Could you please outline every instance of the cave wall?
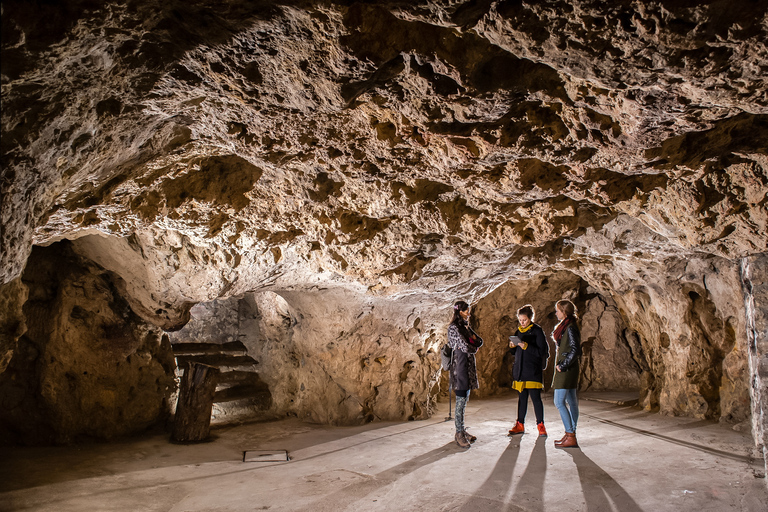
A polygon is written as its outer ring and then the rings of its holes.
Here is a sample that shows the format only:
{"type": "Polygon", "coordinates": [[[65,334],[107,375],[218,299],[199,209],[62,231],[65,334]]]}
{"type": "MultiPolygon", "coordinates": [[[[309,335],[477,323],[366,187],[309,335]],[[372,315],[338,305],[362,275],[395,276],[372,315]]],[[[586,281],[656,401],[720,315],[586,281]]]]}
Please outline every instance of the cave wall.
{"type": "Polygon", "coordinates": [[[722,258],[704,256],[700,258],[669,258],[641,265],[637,261],[628,266],[611,265],[598,279],[610,280],[614,288],[613,297],[628,327],[635,332],[649,369],[642,374],[641,405],[647,409],[669,414],[721,420],[736,424],[746,421],[750,417],[749,376],[745,323],[745,310],[738,289],[740,285],[738,265],[722,258]]]}
{"type": "MultiPolygon", "coordinates": [[[[102,299],[105,326],[117,323],[109,304],[124,301],[132,313],[128,338],[185,326],[191,305],[259,293],[277,293],[288,306],[256,306],[249,331],[267,333],[248,343],[276,368],[292,368],[281,396],[300,416],[328,422],[427,415],[433,390],[429,347],[438,345],[448,319],[437,319],[458,297],[479,304],[500,287],[563,271],[581,277],[585,336],[592,341],[582,380],[591,389],[633,386],[635,369],[612,381],[603,365],[639,365],[642,404],[648,409],[744,424],[751,390],[753,420],[765,431],[764,380],[746,345],[768,306],[755,298],[745,307],[735,262],[764,257],[768,243],[768,76],[768,7],[762,2],[604,2],[596,0],[538,2],[240,2],[31,2],[3,1],[1,74],[2,88],[0,240],[0,362],[6,382],[24,374],[36,411],[45,406],[38,356],[79,331],[78,344],[131,373],[122,380],[144,382],[152,405],[166,394],[155,358],[147,363],[157,380],[142,381],[143,365],[111,353],[107,338],[123,356],[133,343],[103,332],[63,307],[59,315],[34,317],[56,325],[32,326],[24,309],[38,304],[21,277],[38,248],[66,240],[99,282],[111,282],[102,299]],[[329,403],[312,403],[322,389],[329,403]]],[[[504,359],[496,344],[479,358],[491,393],[504,359]]],[[[484,320],[493,336],[501,336],[498,322],[520,297],[510,292],[484,320]]],[[[106,377],[92,393],[106,403],[114,383],[106,377]]],[[[62,414],[65,438],[83,429],[62,414]]],[[[749,290],[761,290],[766,278],[754,271],[749,290]]],[[[542,312],[552,305],[538,302],[532,288],[525,298],[542,312]]]]}
{"type": "MultiPolygon", "coordinates": [[[[668,414],[720,420],[746,429],[751,416],[750,371],[745,323],[747,316],[741,297],[738,264],[722,258],[706,256],[698,258],[635,261],[594,265],[581,277],[569,272],[541,275],[529,280],[510,281],[479,301],[474,314],[478,320],[478,332],[490,342],[477,358],[484,385],[478,394],[493,393],[510,384],[508,377],[510,359],[505,360],[506,338],[517,326],[515,309],[530,302],[537,312],[537,322],[550,334],[556,322],[553,308],[555,301],[565,298],[572,300],[579,310],[584,352],[581,367],[580,390],[637,390],[643,408],[668,414]]],[[[552,378],[550,366],[544,381],[552,378]]]]}
{"type": "Polygon", "coordinates": [[[435,397],[430,393],[436,380],[439,363],[437,352],[440,341],[438,330],[446,315],[445,309],[436,307],[430,297],[412,301],[397,301],[367,296],[345,289],[316,291],[280,292],[281,296],[295,312],[296,322],[292,329],[291,336],[300,365],[306,365],[306,369],[296,381],[292,390],[299,415],[316,421],[352,423],[377,419],[398,419],[402,420],[425,419],[432,414],[435,397]],[[333,400],[328,397],[337,396],[339,400],[333,400]]]}
{"type": "MultiPolygon", "coordinates": [[[[18,435],[18,426],[26,414],[37,427],[26,439],[65,441],[82,434],[108,438],[144,428],[163,419],[174,384],[168,336],[182,341],[242,341],[259,364],[259,376],[268,386],[273,399],[270,409],[235,419],[270,419],[294,415],[308,421],[333,424],[355,424],[368,421],[422,419],[431,415],[438,394],[448,388],[437,357],[451,311],[432,296],[393,301],[362,288],[316,286],[313,290],[258,292],[197,305],[184,329],[165,334],[136,315],[120,295],[119,277],[80,257],[66,242],[35,252],[22,284],[4,288],[25,295],[23,323],[36,326],[18,338],[19,347],[1,381],[16,402],[6,400],[4,424],[18,435]],[[78,350],[62,356],[61,349],[69,343],[78,350]],[[99,413],[102,423],[83,419],[99,413]]],[[[476,396],[492,396],[510,385],[506,338],[516,327],[515,310],[528,302],[537,309],[537,320],[549,334],[556,322],[552,305],[562,297],[576,302],[585,345],[580,386],[582,390],[638,390],[643,407],[663,413],[721,420],[745,428],[763,384],[758,375],[750,382],[745,303],[733,291],[741,286],[738,266],[722,258],[708,257],[698,260],[669,260],[647,267],[611,265],[607,275],[589,274],[598,287],[608,282],[625,287],[620,295],[604,295],[573,272],[562,271],[508,282],[476,302],[473,313],[476,329],[487,341],[477,360],[482,385],[476,396]]],[[[761,274],[753,276],[754,290],[760,290],[761,274]]],[[[550,363],[544,380],[548,385],[552,370],[550,363]]]]}
{"type": "Polygon", "coordinates": [[[648,369],[645,355],[634,331],[628,328],[615,302],[611,297],[601,296],[588,289],[586,301],[580,314],[583,349],[580,383],[580,389],[587,391],[604,391],[609,390],[642,392],[642,373],[648,369]]]}
{"type": "Polygon", "coordinates": [[[378,420],[411,420],[428,418],[432,413],[436,398],[434,389],[439,375],[438,343],[443,339],[436,332],[447,313],[423,310],[409,304],[399,304],[343,289],[339,290],[326,289],[307,292],[260,292],[196,306],[191,310],[192,319],[182,330],[169,333],[172,342],[199,341],[218,343],[239,340],[246,346],[248,355],[257,360],[259,377],[266,383],[272,396],[270,409],[252,413],[249,419],[263,420],[291,416],[314,422],[330,424],[356,424],[378,420]]]}
{"type": "Polygon", "coordinates": [[[553,374],[556,349],[551,334],[557,323],[554,306],[557,301],[563,299],[572,300],[577,307],[582,338],[583,353],[581,362],[580,389],[584,391],[641,391],[641,369],[646,362],[640,347],[631,343],[633,333],[626,326],[614,301],[608,296],[600,296],[580,277],[572,273],[563,271],[555,273],[544,273],[527,280],[519,280],[507,282],[479,301],[474,312],[478,333],[485,337],[486,343],[477,358],[482,384],[477,394],[481,396],[491,395],[511,386],[511,367],[515,359],[509,352],[507,339],[518,326],[516,311],[525,304],[531,304],[535,311],[535,322],[542,326],[550,346],[551,359],[544,373],[545,391],[550,389],[553,374]]]}
{"type": "Polygon", "coordinates": [[[65,443],[84,436],[109,439],[136,432],[161,422],[169,413],[169,399],[175,388],[173,373],[174,363],[168,338],[160,329],[145,322],[136,315],[117,291],[116,277],[74,254],[66,242],[33,251],[21,280],[25,291],[18,292],[23,298],[23,320],[28,329],[17,339],[17,347],[4,372],[0,373],[0,430],[3,443],[65,443]]]}
{"type": "Polygon", "coordinates": [[[20,276],[10,282],[0,286],[0,375],[6,369],[16,349],[18,340],[26,330],[26,323],[22,308],[27,299],[28,288],[22,283],[20,276]]]}

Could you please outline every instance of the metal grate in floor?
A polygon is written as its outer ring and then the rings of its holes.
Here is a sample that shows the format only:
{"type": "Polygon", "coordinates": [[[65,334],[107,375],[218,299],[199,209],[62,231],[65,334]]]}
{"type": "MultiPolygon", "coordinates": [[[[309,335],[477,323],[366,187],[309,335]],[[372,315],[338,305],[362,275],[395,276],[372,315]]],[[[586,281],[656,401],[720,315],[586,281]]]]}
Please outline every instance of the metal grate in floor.
{"type": "Polygon", "coordinates": [[[286,462],[290,460],[286,450],[249,450],[243,452],[243,462],[286,462]]]}

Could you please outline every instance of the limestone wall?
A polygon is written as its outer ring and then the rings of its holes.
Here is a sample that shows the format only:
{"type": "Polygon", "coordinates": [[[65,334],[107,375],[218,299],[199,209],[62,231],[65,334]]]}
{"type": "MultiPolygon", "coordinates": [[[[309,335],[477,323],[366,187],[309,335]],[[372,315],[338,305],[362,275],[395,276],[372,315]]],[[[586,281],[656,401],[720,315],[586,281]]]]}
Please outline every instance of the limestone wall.
{"type": "Polygon", "coordinates": [[[258,361],[257,373],[268,386],[273,398],[271,408],[251,417],[260,420],[292,416],[313,422],[333,424],[356,424],[377,420],[404,420],[425,419],[431,415],[434,405],[438,370],[437,343],[443,338],[435,332],[445,311],[422,310],[358,294],[348,290],[324,290],[305,292],[263,292],[201,305],[192,309],[192,319],[184,329],[169,334],[173,341],[223,342],[239,340],[246,346],[248,354],[258,361]]]}
{"type": "Polygon", "coordinates": [[[74,255],[65,244],[47,248],[36,248],[29,260],[22,281],[28,297],[23,303],[23,317],[28,329],[18,340],[14,354],[4,372],[0,373],[0,432],[4,443],[54,443],[70,442],[81,437],[112,438],[133,433],[162,422],[169,412],[168,400],[175,388],[173,373],[174,365],[169,340],[160,329],[144,322],[133,312],[117,291],[114,276],[74,255]]]}

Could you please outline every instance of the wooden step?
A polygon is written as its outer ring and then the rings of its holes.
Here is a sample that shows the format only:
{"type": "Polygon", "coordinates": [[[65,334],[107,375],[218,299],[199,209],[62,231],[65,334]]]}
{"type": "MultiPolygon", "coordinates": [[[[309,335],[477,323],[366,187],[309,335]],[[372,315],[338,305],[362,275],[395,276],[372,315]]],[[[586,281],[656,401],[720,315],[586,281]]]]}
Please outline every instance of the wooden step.
{"type": "Polygon", "coordinates": [[[214,403],[229,402],[243,400],[247,400],[250,405],[261,405],[268,408],[271,403],[271,395],[266,384],[262,383],[257,385],[250,384],[233,386],[216,391],[213,399],[214,403]]]}
{"type": "Polygon", "coordinates": [[[254,372],[248,371],[233,370],[220,373],[217,381],[220,387],[220,388],[227,387],[231,387],[237,385],[246,385],[244,384],[256,385],[263,382],[260,378],[259,374],[254,372]]]}
{"type": "Polygon", "coordinates": [[[188,356],[209,355],[222,354],[236,356],[246,356],[247,350],[241,341],[234,341],[221,344],[209,343],[178,343],[172,344],[172,349],[175,356],[188,356]]]}
{"type": "Polygon", "coordinates": [[[235,356],[223,354],[210,354],[208,355],[177,355],[176,359],[179,370],[183,375],[183,369],[186,363],[192,361],[198,362],[219,368],[222,372],[239,371],[255,371],[259,363],[251,357],[246,355],[241,355],[235,356]]]}

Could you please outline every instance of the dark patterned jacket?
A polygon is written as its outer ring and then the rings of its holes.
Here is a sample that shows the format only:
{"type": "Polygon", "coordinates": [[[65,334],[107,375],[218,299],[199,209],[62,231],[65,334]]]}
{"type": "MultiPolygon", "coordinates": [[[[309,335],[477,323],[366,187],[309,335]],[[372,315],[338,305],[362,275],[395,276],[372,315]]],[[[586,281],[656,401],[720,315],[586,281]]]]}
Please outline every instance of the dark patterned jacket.
{"type": "Polygon", "coordinates": [[[448,329],[448,343],[453,350],[453,363],[450,371],[451,385],[454,390],[470,390],[479,388],[479,380],[477,374],[475,354],[482,344],[482,339],[468,327],[470,333],[474,336],[477,341],[473,345],[461,334],[457,325],[451,323],[448,329]]]}

